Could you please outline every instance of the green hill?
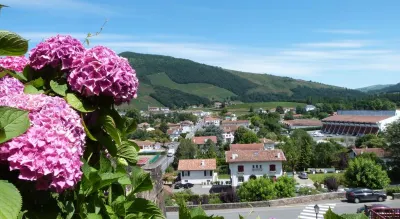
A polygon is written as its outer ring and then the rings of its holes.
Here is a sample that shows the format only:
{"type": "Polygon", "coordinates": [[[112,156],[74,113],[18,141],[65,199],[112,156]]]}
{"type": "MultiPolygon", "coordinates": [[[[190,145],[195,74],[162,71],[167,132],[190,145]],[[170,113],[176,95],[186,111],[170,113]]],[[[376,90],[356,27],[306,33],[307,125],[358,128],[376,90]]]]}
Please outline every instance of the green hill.
{"type": "Polygon", "coordinates": [[[374,85],[366,87],[356,89],[363,92],[373,92],[377,91],[393,86],[393,84],[389,84],[385,85],[374,85]]]}
{"type": "MultiPolygon", "coordinates": [[[[123,52],[120,55],[128,59],[130,63],[135,69],[140,81],[140,85],[138,95],[138,99],[134,100],[130,103],[134,107],[141,109],[145,109],[149,105],[162,105],[172,107],[182,107],[190,105],[209,104],[216,100],[224,100],[229,99],[244,102],[271,102],[275,101],[298,102],[305,102],[311,99],[315,101],[342,99],[345,98],[357,98],[365,96],[363,92],[328,85],[324,84],[285,77],[281,77],[267,74],[257,74],[234,71],[195,62],[190,60],[158,55],[141,54],[130,52],[123,52]]],[[[123,108],[130,107],[126,104],[123,108]]]]}

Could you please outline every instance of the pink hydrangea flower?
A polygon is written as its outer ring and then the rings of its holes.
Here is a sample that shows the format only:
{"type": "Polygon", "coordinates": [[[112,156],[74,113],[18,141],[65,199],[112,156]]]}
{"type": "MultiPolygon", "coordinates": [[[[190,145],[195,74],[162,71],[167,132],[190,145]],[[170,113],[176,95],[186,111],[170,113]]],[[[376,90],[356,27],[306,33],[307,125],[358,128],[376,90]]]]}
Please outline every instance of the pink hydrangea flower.
{"type": "Polygon", "coordinates": [[[24,87],[24,85],[17,79],[9,76],[5,76],[2,78],[0,78],[0,98],[5,96],[8,95],[19,94],[23,93],[24,87]]]}
{"type": "Polygon", "coordinates": [[[80,169],[82,165],[80,158],[83,154],[83,149],[85,142],[85,133],[79,115],[68,105],[64,99],[57,97],[52,97],[44,95],[17,94],[5,96],[0,98],[0,106],[8,106],[28,110],[31,125],[27,132],[11,140],[0,145],[0,159],[9,161],[10,170],[19,170],[19,178],[25,180],[37,181],[37,189],[46,189],[50,188],[60,192],[72,187],[81,179],[82,173],[80,169]]]}
{"type": "Polygon", "coordinates": [[[55,68],[61,65],[61,70],[66,70],[70,68],[74,60],[78,55],[78,54],[83,53],[85,49],[80,41],[70,36],[57,35],[57,36],[52,37],[43,42],[39,43],[35,48],[31,50],[29,59],[31,67],[37,70],[41,69],[46,66],[49,65],[55,68]]]}
{"type": "Polygon", "coordinates": [[[12,56],[8,57],[0,58],[0,70],[2,70],[2,68],[15,71],[18,72],[22,72],[25,67],[28,63],[28,59],[23,56],[12,56]]]}
{"type": "Polygon", "coordinates": [[[72,70],[68,77],[68,82],[72,89],[87,97],[94,96],[111,96],[116,104],[120,104],[125,102],[129,102],[132,98],[137,98],[138,81],[135,70],[131,67],[126,59],[118,56],[111,50],[105,47],[97,46],[86,51],[78,58],[74,61],[72,70]]]}

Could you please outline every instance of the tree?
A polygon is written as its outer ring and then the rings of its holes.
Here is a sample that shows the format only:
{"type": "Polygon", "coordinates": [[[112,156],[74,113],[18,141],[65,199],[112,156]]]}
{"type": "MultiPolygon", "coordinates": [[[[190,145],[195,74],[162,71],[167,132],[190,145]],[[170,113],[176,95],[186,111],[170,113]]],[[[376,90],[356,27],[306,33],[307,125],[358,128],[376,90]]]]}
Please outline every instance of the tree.
{"type": "Polygon", "coordinates": [[[212,126],[207,126],[204,130],[200,130],[195,133],[195,136],[216,136],[217,138],[217,145],[221,145],[223,141],[223,130],[221,128],[214,125],[210,125],[212,126]]]}
{"type": "Polygon", "coordinates": [[[275,188],[277,192],[277,197],[282,198],[294,197],[295,195],[296,188],[295,187],[296,183],[294,179],[287,176],[280,176],[275,184],[275,188]]]}
{"type": "Polygon", "coordinates": [[[320,112],[319,114],[318,112],[317,118],[321,120],[325,118],[329,117],[329,114],[325,112],[320,112]]]}
{"type": "Polygon", "coordinates": [[[291,111],[290,111],[284,115],[284,120],[294,120],[293,112],[291,111]]]}
{"type": "Polygon", "coordinates": [[[234,135],[234,143],[240,143],[245,144],[254,143],[258,142],[258,138],[256,134],[250,130],[247,129],[243,127],[239,127],[236,131],[234,135]]]}
{"type": "Polygon", "coordinates": [[[175,157],[173,164],[173,166],[176,170],[177,169],[179,160],[182,159],[192,159],[196,158],[198,151],[198,147],[197,145],[193,143],[191,139],[181,139],[180,143],[176,152],[175,157]]]}
{"type": "Polygon", "coordinates": [[[277,106],[276,108],[276,112],[278,112],[280,114],[284,114],[285,113],[283,107],[281,106],[277,106]]]}
{"type": "Polygon", "coordinates": [[[348,187],[364,187],[374,189],[381,189],[386,187],[390,182],[389,178],[386,171],[382,170],[382,167],[370,159],[360,158],[355,158],[350,162],[348,167],[344,174],[348,187]]]}
{"type": "Polygon", "coordinates": [[[363,147],[376,148],[386,148],[387,146],[387,144],[384,138],[377,136],[373,134],[368,134],[361,137],[357,138],[355,142],[355,146],[359,148],[363,147]]]}
{"type": "Polygon", "coordinates": [[[304,107],[298,105],[297,107],[296,105],[296,114],[301,114],[305,113],[305,111],[304,107]]]}
{"type": "Polygon", "coordinates": [[[127,111],[125,115],[127,117],[134,119],[134,121],[136,121],[140,123],[141,121],[141,116],[139,110],[135,109],[131,109],[127,111]]]}
{"type": "Polygon", "coordinates": [[[237,194],[242,202],[261,201],[269,200],[273,199],[277,197],[277,192],[273,183],[272,180],[262,177],[256,179],[245,182],[241,185],[237,192],[237,194]]]}
{"type": "Polygon", "coordinates": [[[312,166],[318,168],[327,168],[335,166],[339,161],[340,156],[339,158],[338,154],[344,151],[343,146],[342,146],[335,142],[328,142],[326,143],[320,143],[315,145],[313,152],[313,159],[312,166]]]}
{"type": "Polygon", "coordinates": [[[249,112],[252,113],[254,112],[254,110],[253,106],[250,106],[249,112]]]}
{"type": "Polygon", "coordinates": [[[386,163],[374,153],[362,153],[362,154],[357,156],[357,158],[360,158],[369,159],[373,161],[382,167],[382,169],[386,170],[387,168],[386,163]]]}
{"type": "Polygon", "coordinates": [[[397,121],[392,123],[388,125],[384,135],[386,139],[389,144],[388,148],[394,160],[394,164],[398,167],[400,167],[400,120],[397,121]]]}
{"type": "Polygon", "coordinates": [[[221,110],[220,114],[221,116],[225,116],[228,112],[228,111],[225,107],[221,110]]]}
{"type": "Polygon", "coordinates": [[[160,125],[159,129],[164,133],[168,133],[167,132],[169,128],[166,122],[163,121],[160,125]]]}
{"type": "Polygon", "coordinates": [[[200,158],[208,159],[209,158],[216,158],[217,156],[217,149],[216,145],[212,140],[208,139],[204,145],[200,148],[201,153],[199,157],[200,158]]]}
{"type": "Polygon", "coordinates": [[[295,144],[295,142],[292,138],[288,138],[283,144],[278,145],[278,148],[282,149],[282,150],[284,153],[287,160],[285,163],[287,165],[291,168],[292,172],[296,170],[300,159],[300,155],[299,151],[300,149],[299,145],[295,144]]]}
{"type": "Polygon", "coordinates": [[[309,134],[305,131],[301,129],[297,129],[292,133],[291,137],[296,145],[299,146],[300,152],[300,156],[298,164],[298,169],[303,170],[309,167],[311,163],[312,155],[312,150],[311,148],[314,141],[313,140],[309,134]]]}

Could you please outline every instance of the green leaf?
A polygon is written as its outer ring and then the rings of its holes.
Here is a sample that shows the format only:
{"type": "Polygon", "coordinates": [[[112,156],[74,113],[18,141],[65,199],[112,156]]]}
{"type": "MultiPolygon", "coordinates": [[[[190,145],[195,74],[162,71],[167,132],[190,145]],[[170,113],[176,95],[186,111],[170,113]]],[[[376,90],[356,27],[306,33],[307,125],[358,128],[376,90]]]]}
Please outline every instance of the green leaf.
{"type": "Polygon", "coordinates": [[[124,205],[125,203],[125,197],[123,196],[118,196],[113,202],[111,205],[112,209],[113,208],[114,213],[121,217],[124,217],[126,214],[126,210],[124,205]]]}
{"type": "Polygon", "coordinates": [[[52,90],[56,93],[61,96],[65,96],[67,95],[66,93],[68,89],[68,87],[66,83],[67,82],[59,82],[52,80],[50,82],[50,86],[52,90]]]}
{"type": "Polygon", "coordinates": [[[9,219],[17,218],[21,210],[22,206],[22,198],[17,188],[12,184],[6,181],[2,180],[0,180],[0,218],[9,219]]]}
{"type": "Polygon", "coordinates": [[[166,219],[165,218],[163,214],[159,208],[152,202],[148,200],[140,198],[136,198],[135,200],[125,204],[126,212],[128,214],[139,214],[141,213],[148,218],[166,219]]]}
{"type": "Polygon", "coordinates": [[[119,173],[102,173],[98,175],[100,176],[100,181],[97,181],[89,191],[88,190],[87,196],[101,189],[114,183],[119,181],[117,180],[125,176],[127,174],[119,173]]]}
{"type": "Polygon", "coordinates": [[[118,181],[119,184],[123,186],[127,185],[131,185],[131,181],[129,177],[127,176],[123,176],[125,177],[120,178],[118,181]]]}
{"type": "Polygon", "coordinates": [[[104,154],[101,154],[100,157],[100,166],[99,173],[101,173],[112,172],[112,168],[111,161],[107,158],[106,158],[104,154]]]}
{"type": "Polygon", "coordinates": [[[126,118],[125,122],[125,126],[124,133],[126,135],[130,134],[135,131],[137,127],[137,123],[134,119],[125,117],[126,118]]]}
{"type": "Polygon", "coordinates": [[[138,159],[138,153],[136,149],[130,144],[125,141],[117,149],[117,157],[121,157],[125,159],[130,163],[132,164],[136,164],[138,159]]]}
{"type": "Polygon", "coordinates": [[[116,143],[117,145],[121,145],[121,135],[118,129],[117,128],[115,123],[112,117],[108,115],[106,115],[104,119],[104,121],[103,126],[105,130],[112,138],[116,143]]]}
{"type": "Polygon", "coordinates": [[[140,151],[140,147],[133,141],[129,140],[125,141],[122,143],[128,144],[135,148],[135,150],[139,152],[140,151]]]}
{"type": "Polygon", "coordinates": [[[94,213],[91,213],[87,215],[87,219],[102,219],[102,216],[94,213]]]}
{"type": "Polygon", "coordinates": [[[27,94],[40,94],[44,92],[42,91],[40,91],[32,85],[26,84],[24,88],[24,93],[27,94]]]}
{"type": "Polygon", "coordinates": [[[7,70],[7,74],[8,74],[13,77],[21,81],[27,81],[27,78],[21,73],[17,73],[7,70]]]}
{"type": "Polygon", "coordinates": [[[182,200],[184,199],[180,199],[178,200],[179,210],[179,219],[191,219],[191,216],[190,211],[187,207],[186,203],[182,200]]]}
{"type": "Polygon", "coordinates": [[[19,56],[23,55],[27,52],[28,48],[28,41],[23,38],[17,34],[9,31],[1,30],[0,31],[0,56],[19,56]]]}
{"type": "Polygon", "coordinates": [[[131,197],[136,194],[140,192],[152,190],[153,186],[151,179],[150,174],[146,172],[142,169],[140,167],[134,166],[132,168],[132,175],[131,179],[132,185],[132,191],[130,195],[129,196],[131,197]]]}
{"type": "Polygon", "coordinates": [[[95,109],[95,107],[94,107],[77,97],[75,94],[71,93],[67,93],[65,98],[68,104],[75,109],[81,112],[87,113],[88,112],[93,112],[95,109]]]}
{"type": "Polygon", "coordinates": [[[67,201],[66,204],[66,212],[68,212],[68,214],[66,218],[67,219],[72,219],[75,212],[75,207],[73,202],[71,201],[67,201]]]}
{"type": "Polygon", "coordinates": [[[190,212],[192,218],[199,216],[207,216],[207,215],[204,210],[200,207],[196,207],[196,208],[191,209],[190,212]]]}
{"type": "Polygon", "coordinates": [[[325,215],[324,216],[325,219],[343,219],[342,217],[336,214],[329,208],[325,215]]]}
{"type": "Polygon", "coordinates": [[[104,146],[107,150],[110,155],[114,157],[117,155],[117,147],[115,143],[111,138],[109,135],[104,135],[100,133],[100,134],[96,136],[96,137],[100,144],[104,146]]]}
{"type": "Polygon", "coordinates": [[[5,142],[26,132],[30,126],[29,113],[28,111],[18,109],[9,107],[0,106],[0,127],[1,131],[0,140],[0,144],[5,142]]]}
{"type": "Polygon", "coordinates": [[[31,85],[38,89],[43,87],[45,82],[44,81],[41,77],[39,78],[38,78],[34,80],[27,83],[29,85],[31,85]]]}
{"type": "Polygon", "coordinates": [[[0,74],[0,79],[7,75],[7,71],[1,71],[0,74]]]}
{"type": "Polygon", "coordinates": [[[97,139],[92,135],[90,131],[87,127],[85,122],[84,121],[83,114],[81,114],[81,121],[84,128],[86,134],[89,139],[93,141],[97,141],[97,139]]]}

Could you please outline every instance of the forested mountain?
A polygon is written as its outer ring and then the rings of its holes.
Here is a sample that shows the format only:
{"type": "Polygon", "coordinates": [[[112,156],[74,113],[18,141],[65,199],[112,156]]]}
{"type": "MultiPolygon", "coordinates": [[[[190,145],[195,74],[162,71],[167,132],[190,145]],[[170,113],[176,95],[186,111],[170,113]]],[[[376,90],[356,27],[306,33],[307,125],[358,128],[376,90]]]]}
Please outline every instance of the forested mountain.
{"type": "Polygon", "coordinates": [[[245,102],[288,101],[307,102],[311,100],[330,101],[338,99],[349,99],[353,100],[367,96],[362,92],[314,82],[265,74],[256,74],[234,71],[195,62],[190,60],[158,55],[152,55],[129,52],[123,52],[120,55],[128,59],[132,66],[136,71],[140,81],[140,85],[138,99],[132,102],[137,108],[145,108],[149,105],[156,106],[182,107],[192,105],[204,104],[207,105],[217,100],[237,100],[245,102]]]}
{"type": "Polygon", "coordinates": [[[371,92],[380,90],[388,87],[393,86],[393,84],[387,84],[385,85],[374,85],[366,87],[355,89],[363,92],[371,92]]]}
{"type": "Polygon", "coordinates": [[[400,91],[400,83],[397,84],[389,86],[379,89],[371,91],[371,93],[399,93],[400,91]]]}

